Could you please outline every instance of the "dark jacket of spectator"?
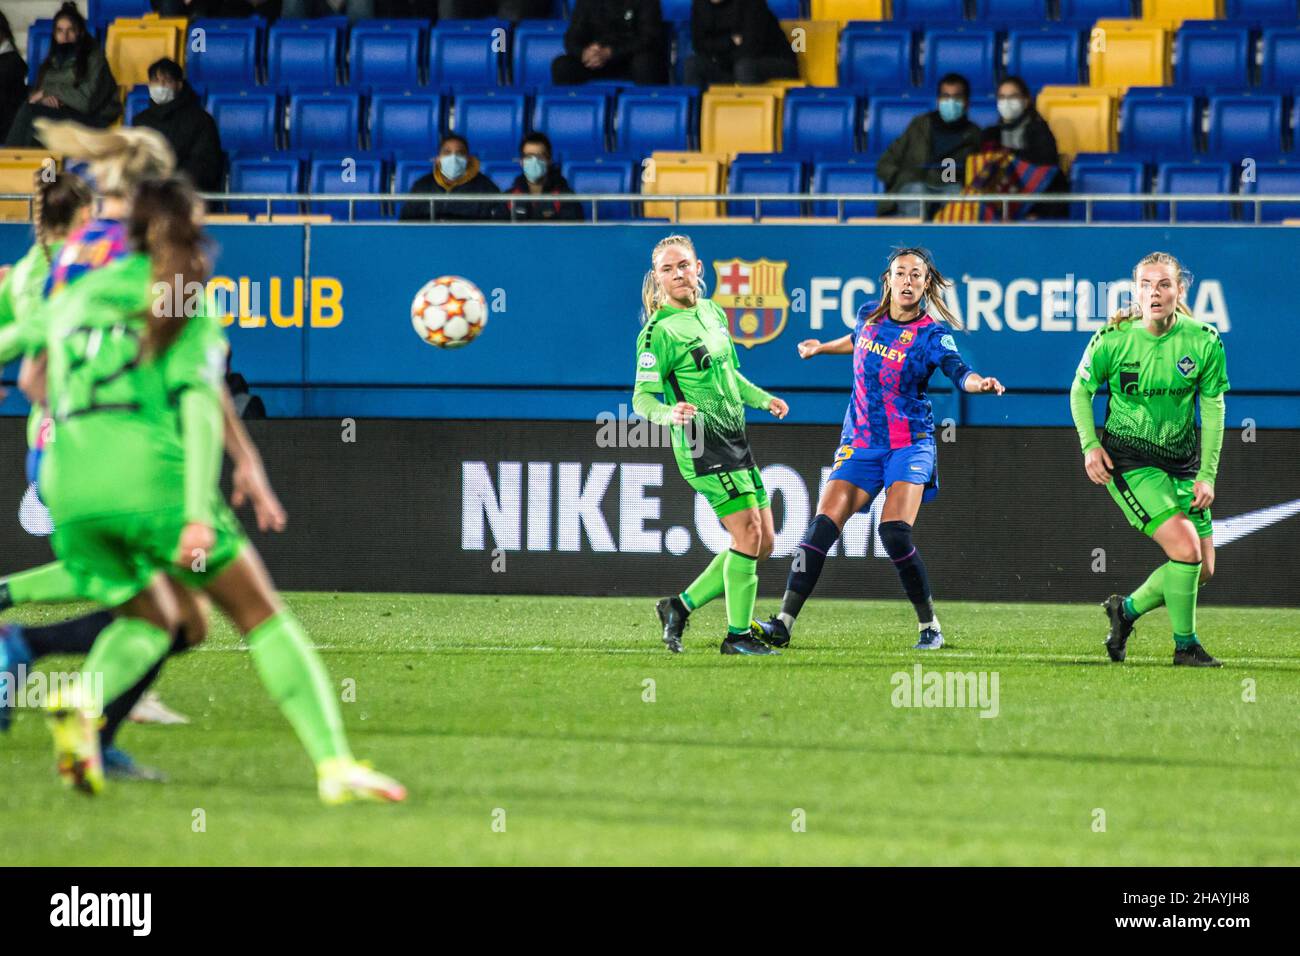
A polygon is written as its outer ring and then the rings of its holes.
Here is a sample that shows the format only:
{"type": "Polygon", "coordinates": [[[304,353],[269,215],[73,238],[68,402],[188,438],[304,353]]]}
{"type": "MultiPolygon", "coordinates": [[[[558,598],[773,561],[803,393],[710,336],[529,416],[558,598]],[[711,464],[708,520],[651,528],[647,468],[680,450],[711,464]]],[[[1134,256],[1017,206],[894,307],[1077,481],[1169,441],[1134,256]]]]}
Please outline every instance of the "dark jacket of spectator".
{"type": "Polygon", "coordinates": [[[1056,140],[1047,122],[1032,106],[1013,123],[1000,122],[981,131],[982,148],[1006,148],[1011,150],[1017,158],[1036,165],[1059,166],[1059,155],[1056,140]]]}
{"type": "MultiPolygon", "coordinates": [[[[877,173],[887,192],[896,192],[909,183],[922,182],[937,189],[943,185],[943,163],[946,158],[955,162],[958,185],[964,180],[966,157],[979,148],[981,140],[980,128],[965,115],[951,123],[944,121],[935,109],[914,118],[900,137],[889,145],[877,164],[877,173]]],[[[878,204],[879,215],[886,216],[897,211],[894,201],[883,201],[878,204]]]]}
{"type": "MultiPolygon", "coordinates": [[[[516,221],[575,221],[583,219],[581,203],[557,200],[550,202],[537,201],[510,203],[511,218],[516,221]]],[[[542,193],[550,195],[572,195],[573,191],[558,169],[552,164],[542,181],[542,193]]],[[[509,191],[510,195],[530,195],[528,178],[521,173],[513,182],[509,191]]]]}
{"type": "Polygon", "coordinates": [[[77,77],[77,53],[61,58],[53,53],[42,67],[37,79],[36,88],[58,98],[65,107],[82,115],[98,127],[106,127],[119,117],[121,110],[116,82],[102,48],[95,42],[87,50],[84,73],[77,77]]]}
{"type": "Polygon", "coordinates": [[[593,42],[608,46],[613,50],[613,60],[624,60],[639,52],[662,50],[664,28],[659,0],[577,0],[564,39],[565,52],[572,56],[580,57],[584,48],[593,42]]]}
{"type": "MultiPolygon", "coordinates": [[[[455,181],[448,181],[437,167],[414,183],[409,192],[440,195],[455,194],[500,194],[500,190],[492,180],[481,171],[477,158],[470,157],[464,174],[455,181]]],[[[483,201],[479,202],[456,202],[434,203],[433,221],[468,221],[502,219],[506,216],[504,202],[483,201]]],[[[430,203],[422,200],[411,200],[402,204],[399,219],[412,221],[430,221],[430,203]]]]}
{"type": "Polygon", "coordinates": [[[16,49],[9,49],[0,54],[0,140],[6,135],[18,110],[25,101],[27,93],[26,81],[28,65],[16,49]]]}
{"type": "Polygon", "coordinates": [[[223,160],[218,130],[214,119],[203,107],[196,93],[186,81],[171,102],[151,105],[136,116],[133,125],[152,128],[164,135],[176,154],[178,169],[188,174],[197,188],[202,191],[219,192],[222,188],[223,160]]]}
{"type": "Polygon", "coordinates": [[[693,0],[691,11],[691,27],[692,43],[696,56],[705,56],[711,61],[731,68],[739,58],[773,57],[788,61],[789,69],[797,76],[797,58],[779,21],[763,0],[723,0],[719,4],[708,0],[693,0]],[[733,35],[742,37],[741,45],[734,44],[733,35]]]}

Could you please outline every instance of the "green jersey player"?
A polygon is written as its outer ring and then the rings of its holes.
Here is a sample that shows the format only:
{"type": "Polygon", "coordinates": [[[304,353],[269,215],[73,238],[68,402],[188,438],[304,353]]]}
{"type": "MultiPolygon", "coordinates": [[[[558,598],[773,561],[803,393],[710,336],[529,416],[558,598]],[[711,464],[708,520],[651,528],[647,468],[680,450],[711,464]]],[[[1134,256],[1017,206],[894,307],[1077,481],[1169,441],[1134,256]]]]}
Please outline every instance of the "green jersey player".
{"type": "Polygon", "coordinates": [[[1124,661],[1128,638],[1138,617],[1164,603],[1173,627],[1175,665],[1221,666],[1199,643],[1196,630],[1197,589],[1214,574],[1211,512],[1225,420],[1224,394],[1229,388],[1222,341],[1216,329],[1193,318],[1185,302],[1189,281],[1177,258],[1158,251],[1143,258],[1134,270],[1138,312],[1118,315],[1093,336],[1082,358],[1071,391],[1071,408],[1091,481],[1105,485],[1131,525],[1153,538],[1170,558],[1128,597],[1113,595],[1103,604],[1111,624],[1105,646],[1112,661],[1124,661]],[[1092,397],[1103,383],[1110,389],[1103,437],[1099,441],[1093,420],[1092,397]],[[1202,426],[1198,441],[1194,408],[1199,394],[1202,426]]]}
{"type": "Polygon", "coordinates": [[[207,592],[245,637],[256,671],[316,764],[320,797],[329,805],[356,799],[403,800],[402,786],[352,759],[328,675],[295,616],[282,603],[256,553],[221,497],[222,389],[227,345],[217,322],[206,310],[178,316],[171,309],[178,291],[207,278],[206,240],[198,224],[199,202],[183,179],[147,180],[137,184],[126,233],[132,254],[86,274],[31,319],[46,328],[47,396],[57,431],[41,475],[55,524],[54,547],[82,596],[117,609],[117,617],[99,636],[85,664],[81,695],[57,701],[50,715],[60,773],[68,784],[93,794],[103,785],[94,721],[100,704],[124,694],[168,652],[179,613],[167,576],[207,592]]]}
{"type": "Polygon", "coordinates": [[[724,312],[711,300],[703,297],[702,269],[690,238],[670,235],[656,245],[642,288],[646,323],[637,340],[637,367],[633,398],[633,410],[654,424],[671,427],[675,457],[683,478],[706,499],[732,538],[730,549],[716,556],[695,582],[679,595],[657,603],[665,644],[676,654],[682,650],[681,637],[690,612],[725,594],[729,630],[720,648],[723,654],[771,654],[777,652],[752,635],[752,613],[758,585],[757,562],[770,556],[774,537],[770,503],[746,436],[745,407],[765,409],[780,420],[789,412],[786,403],[752,384],[739,372],[739,361],[724,312]]]}

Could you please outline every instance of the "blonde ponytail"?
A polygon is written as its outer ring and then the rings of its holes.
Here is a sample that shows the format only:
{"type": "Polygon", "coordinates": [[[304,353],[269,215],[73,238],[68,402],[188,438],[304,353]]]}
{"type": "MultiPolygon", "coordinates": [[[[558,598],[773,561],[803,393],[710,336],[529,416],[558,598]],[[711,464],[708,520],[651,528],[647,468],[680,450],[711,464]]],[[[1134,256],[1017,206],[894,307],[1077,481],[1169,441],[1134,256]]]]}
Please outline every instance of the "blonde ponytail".
{"type": "MultiPolygon", "coordinates": [[[[642,286],[642,323],[648,322],[663,305],[663,295],[655,273],[655,267],[660,253],[670,246],[680,246],[688,250],[692,258],[698,258],[692,241],[687,235],[675,234],[661,239],[652,249],[651,268],[644,274],[642,286]]],[[[698,296],[703,297],[707,288],[702,277],[697,286],[698,296]]]]}
{"type": "Polygon", "coordinates": [[[146,179],[165,178],[171,175],[176,165],[175,154],[162,135],[151,129],[140,127],[126,127],[110,130],[93,129],[74,122],[39,118],[33,121],[38,137],[45,147],[55,152],[87,161],[90,175],[102,196],[128,197],[136,183],[146,179]]]}

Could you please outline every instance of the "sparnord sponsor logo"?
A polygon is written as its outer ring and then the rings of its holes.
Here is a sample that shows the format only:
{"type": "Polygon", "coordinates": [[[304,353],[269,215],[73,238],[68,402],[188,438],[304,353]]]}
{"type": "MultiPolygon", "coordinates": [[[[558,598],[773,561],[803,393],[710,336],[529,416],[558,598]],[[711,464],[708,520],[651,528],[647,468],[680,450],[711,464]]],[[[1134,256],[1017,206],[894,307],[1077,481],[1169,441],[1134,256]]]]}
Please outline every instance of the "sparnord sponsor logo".
{"type": "Polygon", "coordinates": [[[82,893],[77,885],[73,885],[68,893],[56,893],[51,898],[50,924],[55,927],[129,927],[135,936],[148,936],[151,931],[152,894],[148,893],[82,893]]]}
{"type": "Polygon", "coordinates": [[[891,678],[892,691],[891,702],[895,708],[965,708],[978,709],[980,718],[993,718],[999,715],[999,672],[966,672],[926,670],[917,662],[911,672],[903,671],[895,672],[891,678]]]}

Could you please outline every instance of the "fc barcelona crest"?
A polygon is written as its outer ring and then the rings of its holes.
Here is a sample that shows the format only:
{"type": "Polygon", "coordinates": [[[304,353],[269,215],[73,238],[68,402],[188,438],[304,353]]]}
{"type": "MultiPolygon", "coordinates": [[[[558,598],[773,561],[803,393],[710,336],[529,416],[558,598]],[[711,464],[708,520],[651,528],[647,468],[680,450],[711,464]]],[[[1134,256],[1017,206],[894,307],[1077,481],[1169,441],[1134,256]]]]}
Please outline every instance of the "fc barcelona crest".
{"type": "Polygon", "coordinates": [[[735,342],[748,348],[774,340],[784,329],[790,304],[784,289],[784,276],[788,262],[774,262],[763,258],[756,261],[737,259],[714,261],[717,282],[713,300],[726,312],[730,334],[735,342]]]}
{"type": "Polygon", "coordinates": [[[912,330],[908,329],[902,331],[899,335],[897,342],[901,345],[907,345],[912,341],[914,334],[912,330]]]}

